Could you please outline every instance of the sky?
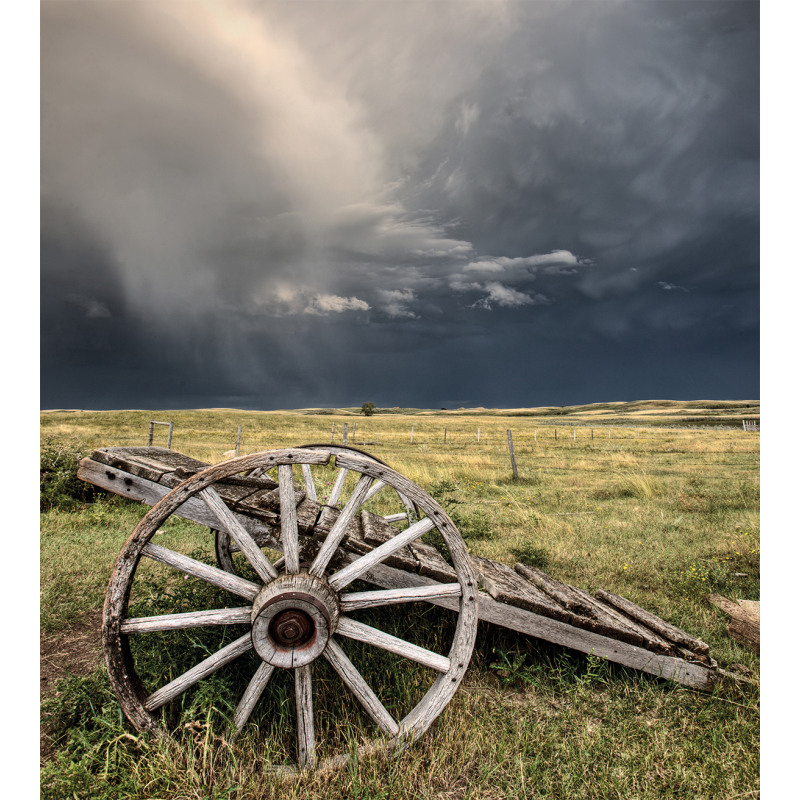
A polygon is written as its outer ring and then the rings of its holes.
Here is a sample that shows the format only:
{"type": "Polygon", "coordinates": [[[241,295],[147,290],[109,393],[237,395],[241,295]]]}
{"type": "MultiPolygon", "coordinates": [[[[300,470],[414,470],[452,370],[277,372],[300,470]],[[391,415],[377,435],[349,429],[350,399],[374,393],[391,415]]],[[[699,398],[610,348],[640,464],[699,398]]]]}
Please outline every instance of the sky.
{"type": "Polygon", "coordinates": [[[750,0],[523,0],[224,2],[45,0],[41,5],[40,403],[42,408],[291,408],[375,405],[432,408],[545,406],[641,399],[759,399],[759,4],[750,0]]]}

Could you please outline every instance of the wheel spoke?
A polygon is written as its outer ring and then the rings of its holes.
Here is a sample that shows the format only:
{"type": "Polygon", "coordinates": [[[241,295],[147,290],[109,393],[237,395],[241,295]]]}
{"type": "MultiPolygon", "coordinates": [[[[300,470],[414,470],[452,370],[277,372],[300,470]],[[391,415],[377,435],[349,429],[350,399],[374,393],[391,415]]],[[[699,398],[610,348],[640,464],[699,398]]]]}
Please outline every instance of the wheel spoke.
{"type": "Polygon", "coordinates": [[[219,495],[211,486],[199,492],[199,495],[216,515],[223,526],[237,544],[263,581],[267,583],[277,577],[278,573],[250,534],[241,524],[219,495]]]}
{"type": "Polygon", "coordinates": [[[236,708],[234,723],[235,735],[238,735],[247,723],[255,707],[274,671],[275,667],[262,661],[246,689],[236,708]]]}
{"type": "Polygon", "coordinates": [[[377,480],[372,486],[365,497],[364,502],[369,501],[373,497],[382,489],[387,485],[383,480],[377,480]]]}
{"type": "Polygon", "coordinates": [[[420,601],[427,601],[437,598],[461,595],[461,586],[457,583],[448,583],[406,588],[348,593],[341,595],[340,600],[341,612],[348,612],[353,610],[420,601]]]}
{"type": "Polygon", "coordinates": [[[309,464],[302,464],[301,466],[303,474],[307,497],[311,500],[315,502],[317,501],[316,489],[314,483],[312,472],[309,464]]]}
{"type": "Polygon", "coordinates": [[[329,579],[329,583],[335,591],[339,591],[368,570],[392,554],[415,540],[434,527],[433,519],[426,517],[385,542],[373,550],[357,559],[336,573],[329,579]]]}
{"type": "Polygon", "coordinates": [[[320,548],[309,570],[309,574],[322,578],[326,567],[345,535],[347,527],[357,511],[364,501],[364,497],[373,481],[371,476],[363,474],[359,480],[349,499],[320,548]]]}
{"type": "Polygon", "coordinates": [[[323,654],[355,696],[372,719],[386,735],[393,736],[399,732],[399,726],[386,709],[341,648],[335,641],[330,640],[323,654]]]}
{"type": "Polygon", "coordinates": [[[341,615],[336,632],[344,636],[373,645],[444,673],[450,669],[450,659],[396,637],[347,617],[341,615]]]}
{"type": "Polygon", "coordinates": [[[310,663],[294,669],[295,681],[295,692],[297,719],[298,762],[301,769],[312,768],[316,762],[312,693],[311,668],[310,663]]]}
{"type": "Polygon", "coordinates": [[[187,574],[192,575],[220,588],[224,589],[252,601],[260,589],[258,584],[244,579],[213,566],[208,565],[159,545],[148,543],[142,548],[142,553],[155,560],[173,567],[187,574]]]}
{"type": "Polygon", "coordinates": [[[278,467],[281,530],[281,541],[284,551],[285,565],[287,573],[294,574],[299,573],[299,546],[296,510],[296,500],[292,472],[292,466],[288,464],[283,464],[278,467]]]}
{"type": "Polygon", "coordinates": [[[327,505],[334,506],[338,500],[344,485],[348,472],[347,468],[341,468],[338,474],[331,492],[326,502],[327,505]]]}
{"type": "Polygon", "coordinates": [[[214,625],[249,624],[251,620],[252,606],[238,608],[220,609],[130,618],[122,621],[120,629],[124,634],[182,629],[214,625]]]}
{"type": "Polygon", "coordinates": [[[145,701],[144,706],[149,711],[154,711],[179,695],[196,683],[214,672],[252,648],[251,634],[249,632],[202,661],[186,672],[149,696],[145,701]]]}
{"type": "Polygon", "coordinates": [[[401,513],[399,513],[388,515],[381,518],[385,521],[389,523],[408,519],[408,515],[406,511],[401,513]]]}

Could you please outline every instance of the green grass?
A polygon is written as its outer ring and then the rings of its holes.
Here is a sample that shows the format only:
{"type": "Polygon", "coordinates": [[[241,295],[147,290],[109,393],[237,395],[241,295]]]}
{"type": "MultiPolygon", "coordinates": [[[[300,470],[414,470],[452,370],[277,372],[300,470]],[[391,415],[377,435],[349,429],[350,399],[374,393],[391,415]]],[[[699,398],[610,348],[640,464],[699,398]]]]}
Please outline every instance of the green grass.
{"type": "MultiPolygon", "coordinates": [[[[231,744],[227,724],[252,663],[242,658],[186,694],[167,720],[176,737],[166,742],[140,735],[124,721],[103,671],[67,680],[45,704],[42,717],[55,739],[57,754],[42,770],[43,798],[324,798],[724,798],[757,796],[759,764],[758,657],[729,639],[725,616],[704,599],[712,591],[738,600],[759,598],[759,435],[734,428],[668,428],[642,424],[567,425],[559,418],[386,413],[371,417],[213,410],[169,412],[43,412],[41,434],[97,446],[146,444],[149,419],[175,420],[174,449],[213,462],[235,446],[237,425],[243,426],[242,452],[330,440],[332,423],[340,442],[342,423],[356,424],[356,442],[426,488],[449,511],[473,553],[510,564],[519,560],[547,570],[553,577],[592,591],[601,587],[623,595],[708,642],[721,667],[740,662],[754,672],[755,686],[722,685],[707,695],[482,623],[469,671],[456,696],[425,736],[402,756],[375,755],[337,771],[278,781],[261,768],[266,749],[276,761],[293,757],[293,744],[278,728],[293,725],[291,682],[281,677],[244,737],[231,744]],[[520,480],[511,479],[505,429],[512,428],[520,480]]],[[[55,632],[101,606],[115,557],[144,511],[143,507],[102,499],[69,510],[53,507],[41,514],[42,627],[55,632]]],[[[363,712],[320,663],[315,665],[316,721],[322,748],[348,749],[365,730],[363,712]]],[[[237,631],[219,629],[165,642],[161,633],[142,637],[140,657],[154,686],[199,660],[237,631]]],[[[351,648],[350,653],[380,696],[408,706],[422,689],[426,671],[388,656],[351,648]]],[[[446,613],[415,606],[375,623],[437,650],[449,643],[446,613]]],[[[207,589],[149,565],[149,578],[132,601],[177,611],[207,589]]],[[[211,547],[207,530],[173,519],[158,535],[164,544],[187,553],[211,547]]]]}

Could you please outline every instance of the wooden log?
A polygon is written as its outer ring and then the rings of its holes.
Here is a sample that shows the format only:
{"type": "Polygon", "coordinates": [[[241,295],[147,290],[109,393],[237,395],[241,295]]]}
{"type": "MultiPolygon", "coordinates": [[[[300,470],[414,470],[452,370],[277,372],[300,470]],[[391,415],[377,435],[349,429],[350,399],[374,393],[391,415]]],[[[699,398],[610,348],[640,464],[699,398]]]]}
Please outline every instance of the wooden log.
{"type": "Polygon", "coordinates": [[[583,615],[594,616],[594,607],[586,602],[583,598],[568,585],[558,582],[539,569],[518,562],[513,568],[517,573],[535,585],[549,596],[556,602],[567,609],[583,615]]]}
{"type": "Polygon", "coordinates": [[[595,593],[598,598],[622,611],[630,617],[651,629],[664,638],[694,653],[705,655],[709,654],[709,645],[701,640],[688,634],[623,597],[601,589],[595,593]]]}
{"type": "Polygon", "coordinates": [[[732,618],[728,626],[728,631],[732,638],[740,644],[748,647],[760,654],[760,603],[753,601],[742,601],[736,603],[718,594],[712,594],[708,596],[709,602],[718,607],[732,618]]]}

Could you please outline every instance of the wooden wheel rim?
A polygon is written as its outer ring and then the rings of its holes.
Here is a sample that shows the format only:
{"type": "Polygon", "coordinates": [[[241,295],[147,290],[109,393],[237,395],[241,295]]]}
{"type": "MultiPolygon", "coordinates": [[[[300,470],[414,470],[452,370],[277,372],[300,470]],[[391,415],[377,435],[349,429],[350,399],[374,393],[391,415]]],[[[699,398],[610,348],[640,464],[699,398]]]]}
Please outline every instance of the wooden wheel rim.
{"type": "MultiPolygon", "coordinates": [[[[121,551],[114,568],[104,604],[102,637],[106,664],[112,686],[125,715],[136,728],[167,736],[154,713],[159,708],[154,699],[165,687],[149,696],[136,672],[124,627],[129,621],[127,615],[130,594],[137,567],[142,555],[151,555],[156,546],[149,542],[163,523],[183,504],[210,487],[218,480],[259,467],[287,466],[294,464],[325,464],[332,457],[330,452],[296,448],[271,451],[243,456],[210,467],[194,475],[172,490],[150,509],[134,530],[121,551]]],[[[422,699],[394,726],[393,735],[385,735],[359,749],[364,752],[380,747],[403,748],[423,734],[449,702],[462,680],[471,656],[477,629],[477,587],[466,547],[456,527],[438,503],[412,482],[389,467],[361,455],[347,453],[334,456],[337,463],[372,479],[381,480],[413,501],[445,539],[460,586],[459,612],[450,652],[442,660],[438,675],[422,699]]],[[[251,603],[262,588],[256,583],[251,590],[243,584],[252,583],[231,575],[238,595],[252,591],[251,603]]],[[[243,638],[223,649],[230,652],[225,656],[230,661],[251,647],[243,638]]],[[[296,671],[296,688],[311,680],[307,665],[296,671]]],[[[331,664],[345,654],[330,643],[325,651],[331,664]]],[[[300,747],[301,767],[316,766],[313,756],[303,764],[303,743],[300,747]]],[[[347,755],[327,760],[326,766],[345,762],[347,755]]],[[[306,689],[297,688],[298,693],[306,691],[310,702],[311,692],[309,682],[306,689]]],[[[333,633],[344,631],[343,619],[333,633]]]]}

